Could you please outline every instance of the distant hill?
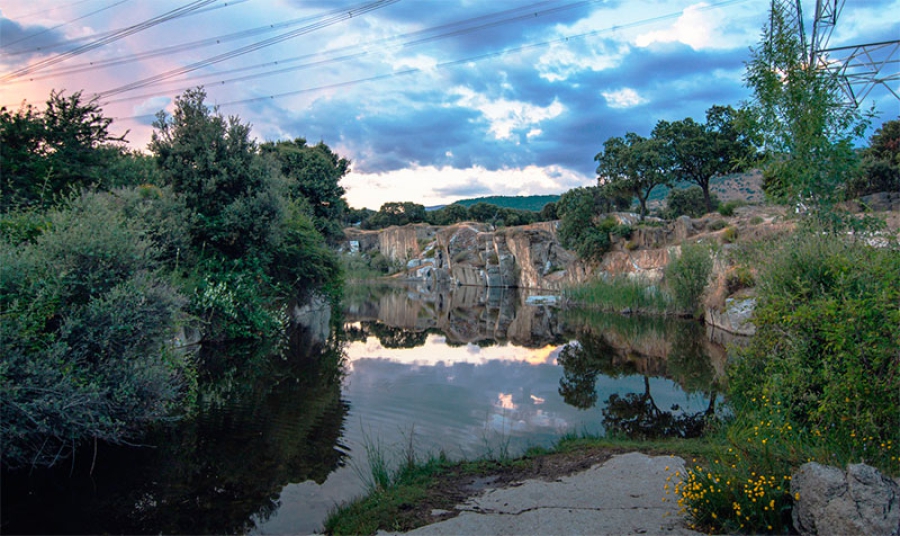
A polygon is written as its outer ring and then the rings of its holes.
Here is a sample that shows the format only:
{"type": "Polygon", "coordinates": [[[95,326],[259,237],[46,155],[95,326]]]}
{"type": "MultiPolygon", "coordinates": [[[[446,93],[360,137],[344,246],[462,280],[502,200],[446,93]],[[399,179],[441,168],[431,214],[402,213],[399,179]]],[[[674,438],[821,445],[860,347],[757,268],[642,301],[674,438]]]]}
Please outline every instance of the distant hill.
{"type": "Polygon", "coordinates": [[[469,207],[477,203],[482,202],[500,207],[539,212],[547,203],[555,202],[561,197],[558,195],[535,195],[531,196],[491,196],[460,200],[453,203],[467,207],[469,207]]]}

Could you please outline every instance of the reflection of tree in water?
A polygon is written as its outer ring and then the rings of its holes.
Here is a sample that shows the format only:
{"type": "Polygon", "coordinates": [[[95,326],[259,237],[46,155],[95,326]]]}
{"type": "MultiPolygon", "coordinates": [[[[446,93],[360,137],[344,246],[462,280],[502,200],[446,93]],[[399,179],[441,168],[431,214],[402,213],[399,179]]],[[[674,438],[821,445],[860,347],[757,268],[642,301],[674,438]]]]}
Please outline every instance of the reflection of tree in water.
{"type": "Polygon", "coordinates": [[[41,504],[18,505],[18,518],[29,525],[21,530],[42,533],[67,533],[75,527],[88,533],[143,533],[208,534],[247,533],[254,525],[253,519],[267,519],[278,507],[278,494],[287,483],[313,480],[321,484],[334,469],[344,464],[345,450],[339,443],[349,406],[341,397],[342,342],[336,336],[323,344],[314,344],[302,333],[295,332],[288,343],[273,353],[271,348],[205,348],[199,357],[203,369],[197,415],[159,431],[145,440],[155,448],[100,448],[92,476],[87,477],[92,462],[90,453],[79,456],[70,481],[68,472],[44,476],[51,489],[41,496],[41,504]],[[58,502],[70,509],[56,520],[40,515],[55,493],[59,493],[58,502]],[[61,481],[65,488],[55,486],[61,481]]]}
{"type": "Polygon", "coordinates": [[[596,382],[597,376],[601,374],[611,377],[634,374],[636,370],[614,365],[619,352],[601,335],[590,335],[585,331],[578,342],[572,342],[563,347],[557,359],[558,364],[563,367],[563,376],[560,380],[559,393],[567,404],[580,409],[588,409],[595,406],[597,401],[596,382]]]}
{"type": "MultiPolygon", "coordinates": [[[[695,437],[701,434],[706,417],[714,412],[718,389],[713,380],[714,376],[702,331],[698,323],[651,323],[638,321],[628,324],[629,319],[619,318],[606,323],[607,327],[633,336],[652,336],[673,341],[667,357],[665,375],[674,377],[687,392],[702,392],[710,398],[707,410],[688,414],[675,405],[667,412],[658,407],[651,394],[649,374],[643,373],[644,393],[611,394],[603,409],[603,423],[608,433],[639,439],[658,437],[695,437]]],[[[623,358],[623,351],[612,344],[604,331],[597,332],[598,323],[594,322],[592,326],[583,328],[578,335],[578,341],[564,346],[557,360],[563,368],[559,391],[565,402],[580,409],[589,409],[597,404],[596,380],[598,376],[616,377],[639,374],[637,362],[623,358]]]]}
{"type": "Polygon", "coordinates": [[[603,410],[603,423],[608,435],[619,435],[632,439],[645,439],[678,437],[682,438],[697,437],[702,434],[706,416],[711,415],[714,410],[715,395],[711,396],[709,407],[704,411],[693,413],[682,412],[677,405],[672,407],[670,411],[662,411],[656,404],[651,394],[649,376],[643,375],[645,391],[639,394],[629,393],[622,397],[617,394],[610,395],[603,410]]]}
{"type": "Polygon", "coordinates": [[[427,340],[428,330],[419,331],[415,331],[402,328],[392,327],[379,322],[364,322],[363,324],[370,333],[378,338],[381,344],[386,348],[394,349],[405,348],[412,348],[423,346],[427,340]]]}

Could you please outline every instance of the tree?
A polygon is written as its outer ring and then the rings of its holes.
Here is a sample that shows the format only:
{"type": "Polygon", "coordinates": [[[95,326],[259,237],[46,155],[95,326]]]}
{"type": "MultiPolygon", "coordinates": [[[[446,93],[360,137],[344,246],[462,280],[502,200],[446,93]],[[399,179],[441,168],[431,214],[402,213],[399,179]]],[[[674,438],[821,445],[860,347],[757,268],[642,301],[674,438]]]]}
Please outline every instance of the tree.
{"type": "Polygon", "coordinates": [[[701,125],[690,118],[675,122],[659,121],[653,131],[652,136],[663,144],[664,157],[668,160],[665,167],[669,169],[675,181],[683,181],[692,182],[701,188],[706,206],[706,213],[715,210],[709,191],[710,180],[716,177],[745,169],[752,161],[755,149],[749,137],[744,135],[738,126],[738,113],[731,106],[712,106],[706,113],[707,122],[701,125]]]}
{"type": "Polygon", "coordinates": [[[862,172],[848,184],[848,197],[852,198],[878,192],[893,191],[900,191],[900,119],[893,119],[885,122],[878,128],[870,139],[869,146],[862,151],[862,172]]]}
{"type": "Polygon", "coordinates": [[[611,192],[626,193],[638,198],[640,206],[640,216],[642,220],[647,212],[646,204],[650,194],[655,187],[672,183],[670,177],[666,174],[664,148],[661,142],[654,138],[645,138],[634,133],[627,133],[624,139],[620,137],[610,138],[604,142],[604,151],[596,155],[594,159],[599,163],[597,170],[599,185],[611,192]]]}
{"type": "Polygon", "coordinates": [[[369,218],[366,223],[366,228],[373,229],[380,229],[395,225],[400,226],[412,223],[421,223],[425,221],[426,217],[425,206],[410,202],[387,202],[380,207],[379,211],[369,218]]]}
{"type": "Polygon", "coordinates": [[[753,92],[752,100],[745,108],[747,118],[764,152],[764,191],[771,197],[782,201],[824,204],[837,200],[843,182],[857,169],[858,159],[852,141],[861,136],[868,125],[867,116],[856,109],[844,106],[837,78],[826,69],[811,67],[795,24],[789,21],[784,3],[772,1],[770,8],[770,24],[764,28],[760,44],[752,50],[744,81],[753,92]]]}
{"type": "Polygon", "coordinates": [[[617,224],[614,218],[608,217],[598,222],[595,217],[602,211],[597,208],[604,200],[599,188],[593,187],[583,187],[570,190],[563,194],[556,204],[556,210],[560,220],[558,231],[560,242],[563,247],[576,251],[581,258],[590,260],[599,261],[608,250],[611,244],[609,232],[617,224]]]}
{"type": "Polygon", "coordinates": [[[0,204],[4,210],[17,206],[50,205],[55,197],[72,189],[79,189],[95,183],[103,183],[103,171],[109,161],[117,155],[118,150],[110,147],[124,142],[125,136],[114,136],[108,131],[113,119],[105,117],[96,99],[84,102],[81,91],[67,97],[61,92],[53,91],[46,103],[46,108],[42,113],[30,105],[24,105],[15,113],[4,107],[0,109],[0,168],[2,172],[2,196],[0,204]]]}
{"type": "Polygon", "coordinates": [[[342,236],[341,220],[348,205],[343,198],[345,191],[338,183],[349,171],[350,161],[337,155],[323,141],[313,146],[309,146],[304,138],[297,138],[292,141],[267,142],[259,146],[262,154],[274,157],[283,175],[291,180],[291,188],[293,195],[302,195],[312,208],[316,228],[330,241],[336,240],[342,236]]]}
{"type": "Polygon", "coordinates": [[[150,145],[164,178],[184,200],[197,217],[192,233],[195,247],[204,251],[208,246],[228,258],[266,257],[268,246],[277,241],[280,228],[277,224],[284,210],[268,171],[258,157],[255,142],[250,139],[250,127],[241,123],[238,117],[226,118],[205,104],[205,90],[198,88],[187,91],[176,99],[175,111],[170,119],[163,111],[158,114],[150,145]]]}

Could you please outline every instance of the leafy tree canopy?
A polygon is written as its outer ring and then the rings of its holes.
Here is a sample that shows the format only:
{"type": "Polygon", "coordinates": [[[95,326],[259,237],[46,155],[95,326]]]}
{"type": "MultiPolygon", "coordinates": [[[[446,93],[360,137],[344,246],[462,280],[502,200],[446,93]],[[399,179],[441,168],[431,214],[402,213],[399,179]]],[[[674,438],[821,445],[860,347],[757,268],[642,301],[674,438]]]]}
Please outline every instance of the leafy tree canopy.
{"type": "Polygon", "coordinates": [[[346,190],[338,183],[349,171],[350,161],[337,155],[323,141],[311,147],[302,137],[291,141],[266,142],[260,146],[261,153],[274,157],[283,175],[290,179],[290,188],[293,196],[302,195],[311,206],[316,227],[327,238],[333,241],[342,236],[340,222],[348,206],[343,198],[346,190]]]}
{"type": "Polygon", "coordinates": [[[646,138],[634,133],[627,133],[624,138],[618,137],[609,138],[604,143],[604,150],[593,158],[598,162],[597,172],[599,184],[611,192],[624,193],[637,198],[640,206],[640,215],[642,219],[647,213],[647,200],[652,190],[658,186],[671,184],[671,178],[666,172],[665,145],[657,138],[646,138]]]}
{"type": "Polygon", "coordinates": [[[804,47],[795,25],[790,21],[784,4],[772,1],[770,23],[765,26],[759,46],[752,49],[744,80],[753,93],[752,101],[745,107],[746,118],[764,152],[764,191],[772,198],[784,201],[821,204],[836,200],[845,181],[858,168],[858,158],[852,142],[862,135],[868,124],[868,116],[857,109],[845,106],[838,80],[829,70],[810,67],[804,47]]]}
{"type": "Polygon", "coordinates": [[[108,129],[113,120],[105,117],[96,99],[85,102],[80,91],[66,97],[63,92],[52,91],[44,111],[40,111],[28,103],[15,112],[4,107],[0,109],[0,168],[2,172],[2,193],[0,197],[0,206],[4,210],[19,206],[48,206],[60,195],[68,191],[103,182],[105,166],[120,154],[125,136],[113,136],[108,129]]]}
{"type": "Polygon", "coordinates": [[[715,177],[746,169],[752,162],[755,152],[755,148],[751,140],[739,127],[739,113],[729,106],[712,106],[706,113],[706,124],[697,123],[691,118],[673,122],[659,121],[653,131],[652,136],[663,144],[664,157],[667,161],[665,165],[674,180],[691,182],[700,187],[708,213],[715,209],[709,190],[710,180],[715,177]]]}

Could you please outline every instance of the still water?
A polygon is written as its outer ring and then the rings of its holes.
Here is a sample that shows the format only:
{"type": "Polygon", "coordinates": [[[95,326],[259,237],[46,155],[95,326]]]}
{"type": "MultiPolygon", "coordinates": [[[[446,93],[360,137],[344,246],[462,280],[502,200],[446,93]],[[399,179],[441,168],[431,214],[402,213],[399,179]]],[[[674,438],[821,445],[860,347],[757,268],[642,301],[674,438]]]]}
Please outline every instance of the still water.
{"type": "Polygon", "coordinates": [[[367,451],[398,458],[411,448],[421,456],[442,452],[453,458],[519,454],[530,446],[548,446],[565,433],[615,433],[637,438],[698,435],[703,416],[716,408],[725,358],[725,348],[710,342],[702,325],[693,322],[569,311],[527,304],[522,292],[464,287],[444,292],[423,294],[411,287],[350,287],[341,314],[306,320],[287,339],[262,347],[203,348],[198,357],[203,367],[197,413],[150,434],[136,447],[87,446],[60,468],[2,475],[2,533],[38,533],[299,534],[317,532],[331,507],[366,491],[367,451]]]}

